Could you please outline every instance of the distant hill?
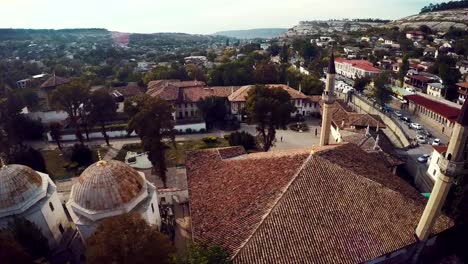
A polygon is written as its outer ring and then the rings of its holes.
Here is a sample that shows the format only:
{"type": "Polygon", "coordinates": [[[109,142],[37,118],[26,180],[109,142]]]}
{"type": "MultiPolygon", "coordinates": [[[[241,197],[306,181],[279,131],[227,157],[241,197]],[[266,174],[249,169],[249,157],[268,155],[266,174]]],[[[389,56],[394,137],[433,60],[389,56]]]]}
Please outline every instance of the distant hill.
{"type": "Polygon", "coordinates": [[[278,37],[283,33],[287,31],[287,28],[260,28],[258,29],[240,30],[236,30],[222,31],[214,33],[213,35],[220,35],[234,38],[245,39],[264,38],[266,39],[278,37]]]}
{"type": "Polygon", "coordinates": [[[388,27],[392,27],[396,26],[402,29],[418,28],[422,25],[426,25],[434,31],[447,32],[451,28],[455,28],[463,30],[468,30],[468,8],[464,8],[460,9],[456,9],[440,11],[423,13],[416,15],[409,16],[389,23],[384,26],[388,27]]]}

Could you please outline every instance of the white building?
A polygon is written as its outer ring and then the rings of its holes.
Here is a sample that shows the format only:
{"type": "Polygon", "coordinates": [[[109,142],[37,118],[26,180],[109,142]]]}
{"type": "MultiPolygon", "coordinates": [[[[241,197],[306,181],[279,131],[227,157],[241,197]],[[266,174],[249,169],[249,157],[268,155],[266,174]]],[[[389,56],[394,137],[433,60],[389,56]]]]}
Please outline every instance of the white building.
{"type": "Polygon", "coordinates": [[[155,186],[146,179],[143,173],[139,172],[122,162],[114,160],[97,162],[88,167],[81,175],[77,183],[72,186],[70,197],[66,205],[69,213],[83,239],[87,238],[93,234],[100,221],[106,218],[132,212],[140,214],[142,218],[152,225],[159,227],[161,226],[161,219],[158,204],[158,199],[155,186]]]}
{"type": "Polygon", "coordinates": [[[427,94],[436,97],[445,98],[446,91],[446,87],[441,83],[429,83],[427,86],[427,94]]]}
{"type": "Polygon", "coordinates": [[[57,248],[65,232],[71,228],[68,220],[57,194],[56,186],[52,181],[47,174],[35,171],[28,167],[16,164],[6,165],[2,164],[0,168],[0,229],[6,228],[15,216],[19,216],[24,218],[38,226],[44,236],[47,240],[51,249],[57,248]]]}
{"type": "Polygon", "coordinates": [[[371,78],[380,73],[382,71],[375,67],[369,62],[365,60],[349,60],[342,58],[336,58],[335,63],[337,73],[346,77],[353,79],[357,77],[367,77],[371,78]]]}
{"type": "Polygon", "coordinates": [[[429,164],[427,172],[426,172],[429,177],[430,175],[430,179],[435,182],[437,173],[440,173],[440,169],[438,163],[441,156],[447,150],[447,146],[433,146],[434,150],[431,155],[430,159],[428,161],[429,164]]]}

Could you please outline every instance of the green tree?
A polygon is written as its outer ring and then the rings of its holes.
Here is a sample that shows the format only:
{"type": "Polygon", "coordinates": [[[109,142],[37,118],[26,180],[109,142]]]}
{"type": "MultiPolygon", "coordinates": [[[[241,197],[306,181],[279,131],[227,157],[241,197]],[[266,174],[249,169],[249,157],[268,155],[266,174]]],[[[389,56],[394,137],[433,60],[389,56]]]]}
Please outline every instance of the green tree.
{"type": "Polygon", "coordinates": [[[76,162],[79,166],[89,166],[93,161],[93,156],[92,152],[86,145],[80,144],[75,144],[72,149],[71,160],[72,162],[76,162]]]}
{"type": "Polygon", "coordinates": [[[146,86],[150,81],[155,80],[170,79],[189,80],[189,77],[187,72],[185,69],[185,67],[181,67],[177,64],[173,64],[169,67],[165,66],[158,66],[145,74],[143,77],[143,81],[146,86]]]}
{"type": "Polygon", "coordinates": [[[46,164],[41,152],[29,146],[23,145],[15,145],[10,149],[9,162],[15,164],[21,164],[29,167],[34,170],[42,172],[47,174],[46,164]]]}
{"type": "Polygon", "coordinates": [[[182,264],[228,264],[232,263],[229,256],[228,252],[222,248],[218,246],[212,246],[212,247],[201,245],[194,243],[190,244],[184,257],[176,262],[182,264]]]}
{"type": "Polygon", "coordinates": [[[228,112],[226,103],[226,99],[222,97],[210,96],[197,101],[197,106],[203,116],[204,119],[210,127],[213,123],[223,123],[228,112]]]}
{"type": "Polygon", "coordinates": [[[277,43],[273,43],[267,50],[269,51],[271,56],[276,56],[280,54],[281,48],[277,43]]]}
{"type": "Polygon", "coordinates": [[[92,124],[98,124],[101,128],[101,132],[105,139],[107,146],[110,146],[109,137],[107,134],[105,122],[111,120],[116,115],[117,105],[114,99],[111,95],[104,91],[97,91],[92,93],[90,97],[89,104],[89,117],[92,124]]]}
{"type": "Polygon", "coordinates": [[[315,77],[311,75],[304,75],[300,83],[301,85],[302,92],[307,95],[320,95],[322,94],[325,87],[325,84],[321,81],[315,77]]]}
{"type": "Polygon", "coordinates": [[[404,79],[409,69],[409,65],[408,56],[405,56],[403,59],[402,64],[398,72],[398,78],[400,82],[402,88],[403,85],[404,79]]]}
{"type": "Polygon", "coordinates": [[[278,82],[278,72],[274,64],[266,61],[256,65],[254,72],[253,70],[253,73],[254,81],[259,84],[274,84],[278,82]]]}
{"type": "Polygon", "coordinates": [[[42,233],[39,227],[33,223],[26,219],[21,217],[15,217],[12,222],[8,223],[8,228],[17,242],[26,250],[33,259],[36,259],[42,257],[49,257],[50,251],[47,240],[42,233]]]}
{"type": "Polygon", "coordinates": [[[61,134],[62,130],[62,126],[60,123],[56,122],[53,122],[49,124],[49,132],[51,137],[56,143],[59,149],[62,150],[61,142],[62,136],[61,134]]]}
{"type": "Polygon", "coordinates": [[[80,111],[85,104],[87,104],[89,96],[89,89],[82,81],[78,80],[74,80],[68,84],[60,86],[53,92],[52,97],[52,102],[55,107],[66,112],[68,115],[71,124],[75,129],[75,133],[79,141],[84,145],[84,139],[81,130],[79,122],[80,115],[80,111]]]}
{"type": "Polygon", "coordinates": [[[283,45],[279,54],[280,56],[280,62],[283,63],[288,63],[289,61],[289,49],[288,45],[284,44],[283,45]]]}
{"type": "Polygon", "coordinates": [[[11,263],[24,264],[29,264],[33,262],[29,255],[21,245],[16,241],[11,233],[5,230],[0,230],[0,263],[4,263],[7,264],[11,263]]]}
{"type": "Polygon", "coordinates": [[[391,93],[387,86],[390,82],[387,73],[381,73],[375,78],[374,83],[374,87],[372,90],[372,95],[376,100],[379,105],[383,106],[388,102],[391,100],[391,93]]]}
{"type": "Polygon", "coordinates": [[[86,262],[90,264],[112,263],[117,264],[132,264],[136,263],[140,264],[165,263],[172,263],[173,255],[175,251],[171,243],[167,237],[158,231],[155,226],[151,226],[137,214],[125,214],[103,220],[98,226],[95,233],[87,239],[86,258],[86,262]]]}
{"type": "Polygon", "coordinates": [[[252,150],[256,148],[256,144],[254,136],[244,131],[240,132],[236,131],[236,132],[231,133],[228,138],[229,145],[232,146],[242,146],[247,150],[252,150]]]}
{"type": "Polygon", "coordinates": [[[157,172],[162,181],[165,188],[167,187],[166,170],[167,172],[165,155],[166,147],[163,140],[167,139],[171,140],[175,148],[175,141],[174,120],[172,115],[173,109],[171,105],[165,101],[159,98],[154,98],[145,95],[135,101],[140,104],[135,106],[137,110],[135,115],[130,120],[129,125],[129,129],[136,132],[142,140],[142,144],[144,149],[149,152],[148,158],[152,162],[154,170],[157,172]]]}
{"type": "Polygon", "coordinates": [[[248,114],[250,121],[256,124],[257,134],[258,141],[264,151],[267,151],[274,145],[276,132],[276,128],[285,127],[289,121],[291,115],[296,109],[294,105],[290,102],[291,97],[286,91],[280,88],[271,88],[261,85],[257,85],[249,90],[246,100],[246,113],[248,114]]]}
{"type": "Polygon", "coordinates": [[[357,77],[354,81],[353,87],[356,91],[360,91],[362,92],[370,82],[370,79],[367,77],[357,77]]]}
{"type": "Polygon", "coordinates": [[[188,75],[190,79],[195,80],[202,81],[206,81],[206,77],[202,69],[197,66],[198,65],[193,64],[189,64],[187,65],[186,66],[186,70],[188,75]]]}

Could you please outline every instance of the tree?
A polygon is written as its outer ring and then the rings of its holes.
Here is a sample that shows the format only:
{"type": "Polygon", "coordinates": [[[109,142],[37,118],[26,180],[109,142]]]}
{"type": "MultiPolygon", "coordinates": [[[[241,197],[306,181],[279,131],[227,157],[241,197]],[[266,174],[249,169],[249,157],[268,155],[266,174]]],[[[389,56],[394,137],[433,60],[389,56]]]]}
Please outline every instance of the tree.
{"type": "Polygon", "coordinates": [[[53,122],[49,124],[49,130],[50,135],[52,138],[56,143],[59,149],[62,150],[61,141],[62,137],[61,133],[62,129],[62,125],[60,123],[56,122],[53,122]]]}
{"type": "Polygon", "coordinates": [[[257,134],[258,141],[264,151],[267,151],[274,145],[276,132],[276,128],[285,127],[290,119],[291,113],[295,112],[296,110],[295,106],[290,102],[291,97],[286,91],[280,88],[271,88],[261,85],[257,85],[249,90],[246,100],[246,112],[248,115],[250,121],[256,124],[257,134]]]}
{"type": "Polygon", "coordinates": [[[123,264],[132,264],[137,263],[141,264],[160,263],[171,263],[172,256],[175,251],[168,238],[157,230],[155,226],[151,226],[137,214],[125,214],[103,220],[98,226],[95,233],[87,239],[86,262],[92,264],[108,263],[123,264]]]}
{"type": "Polygon", "coordinates": [[[166,163],[165,154],[166,146],[162,140],[169,139],[175,145],[175,141],[174,120],[172,115],[173,109],[171,105],[165,101],[159,98],[150,97],[146,95],[144,95],[135,101],[140,104],[135,106],[137,110],[135,115],[130,120],[129,125],[129,129],[136,132],[142,140],[142,144],[144,149],[149,152],[148,158],[152,163],[154,170],[157,170],[165,188],[167,187],[166,170],[166,163]]]}
{"type": "Polygon", "coordinates": [[[73,147],[71,156],[71,160],[72,162],[76,162],[79,166],[86,166],[90,165],[93,161],[93,156],[92,152],[86,145],[80,144],[75,144],[73,147]]]}
{"type": "Polygon", "coordinates": [[[283,63],[288,63],[289,61],[289,47],[285,44],[284,43],[279,54],[280,56],[280,62],[283,63]]]}
{"type": "Polygon", "coordinates": [[[184,67],[180,67],[179,65],[174,63],[170,67],[164,66],[158,66],[145,74],[143,77],[143,81],[146,86],[150,81],[154,80],[169,79],[189,80],[189,77],[187,72],[184,67]]]}
{"type": "Polygon", "coordinates": [[[372,91],[372,95],[376,100],[379,105],[383,106],[388,102],[391,100],[391,94],[390,90],[385,86],[387,86],[389,82],[389,78],[387,74],[386,73],[382,73],[378,75],[374,81],[374,87],[372,91]]]}
{"type": "Polygon", "coordinates": [[[47,240],[41,232],[40,228],[33,223],[26,219],[21,217],[15,217],[12,222],[8,223],[8,228],[17,242],[26,250],[33,259],[36,259],[42,257],[49,257],[50,251],[47,240]]]}
{"type": "Polygon", "coordinates": [[[210,125],[214,123],[219,123],[223,122],[228,112],[226,104],[226,99],[222,97],[210,96],[197,101],[197,106],[202,114],[205,121],[210,125]]]}
{"type": "Polygon", "coordinates": [[[259,64],[258,64],[253,72],[253,76],[256,83],[261,84],[273,84],[277,83],[278,79],[278,73],[276,68],[274,64],[266,61],[263,62],[259,64]]]}
{"type": "Polygon", "coordinates": [[[325,87],[325,84],[321,81],[315,77],[311,75],[304,75],[300,83],[301,85],[302,92],[307,95],[320,95],[322,94],[325,87]]]}
{"type": "Polygon", "coordinates": [[[9,264],[7,263],[28,264],[33,262],[30,257],[23,247],[16,241],[11,233],[5,230],[0,230],[0,263],[4,263],[9,264]]]}
{"type": "Polygon", "coordinates": [[[456,67],[456,60],[448,56],[444,55],[438,57],[434,64],[429,70],[431,72],[440,76],[444,84],[447,88],[447,99],[452,100],[458,97],[456,84],[461,77],[461,73],[456,67]]]}
{"type": "Polygon", "coordinates": [[[202,69],[200,69],[197,65],[193,64],[189,64],[187,65],[186,66],[186,70],[188,75],[190,79],[195,80],[202,81],[206,81],[206,77],[202,69]]]}
{"type": "Polygon", "coordinates": [[[353,88],[357,91],[363,91],[368,84],[370,83],[370,79],[367,77],[357,77],[354,81],[353,88]]]}
{"type": "Polygon", "coordinates": [[[404,79],[409,69],[409,63],[408,56],[405,56],[403,59],[402,64],[398,72],[398,78],[400,82],[402,88],[403,85],[404,79]]]}
{"type": "Polygon", "coordinates": [[[67,84],[59,87],[53,92],[52,97],[52,101],[53,105],[59,109],[65,111],[68,115],[71,124],[75,129],[75,133],[79,141],[83,144],[84,140],[81,130],[79,122],[80,114],[80,110],[87,102],[89,95],[89,89],[84,83],[79,80],[74,80],[67,84]]]}
{"type": "Polygon", "coordinates": [[[279,55],[280,51],[281,51],[281,47],[276,43],[273,43],[267,50],[269,51],[271,56],[275,56],[279,55]]]}
{"type": "Polygon", "coordinates": [[[227,264],[232,263],[229,256],[228,252],[222,248],[218,246],[214,246],[210,247],[193,243],[189,245],[189,246],[185,255],[182,259],[177,262],[183,264],[227,264]]]}
{"type": "Polygon", "coordinates": [[[240,132],[236,131],[236,132],[231,133],[228,138],[229,145],[232,146],[242,146],[247,150],[252,150],[256,148],[256,144],[254,136],[244,131],[240,132]]]}
{"type": "Polygon", "coordinates": [[[92,124],[99,124],[101,128],[101,132],[105,139],[107,146],[110,146],[109,137],[107,134],[105,123],[110,120],[116,115],[117,105],[114,99],[111,95],[104,91],[97,91],[92,93],[90,97],[89,104],[89,118],[92,124]]]}
{"type": "Polygon", "coordinates": [[[16,145],[11,148],[9,156],[9,162],[15,164],[21,164],[29,167],[35,170],[40,172],[47,173],[45,161],[40,151],[37,150],[29,146],[23,145],[16,145]]]}

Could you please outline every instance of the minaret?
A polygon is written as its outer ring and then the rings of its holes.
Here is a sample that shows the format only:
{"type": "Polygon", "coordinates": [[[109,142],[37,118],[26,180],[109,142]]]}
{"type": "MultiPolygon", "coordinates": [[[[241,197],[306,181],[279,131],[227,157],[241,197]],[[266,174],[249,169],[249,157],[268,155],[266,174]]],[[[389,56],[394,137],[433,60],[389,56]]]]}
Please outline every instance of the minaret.
{"type": "Polygon", "coordinates": [[[331,127],[331,116],[332,106],[336,99],[334,91],[335,87],[335,73],[336,75],[334,59],[333,50],[332,48],[331,55],[328,70],[326,76],[326,86],[324,91],[322,95],[323,106],[322,117],[322,123],[320,139],[320,146],[324,146],[329,144],[329,140],[331,127]]]}
{"type": "Polygon", "coordinates": [[[468,102],[465,101],[454,127],[447,151],[440,156],[438,163],[440,171],[436,176],[436,181],[426,206],[416,230],[416,234],[419,239],[423,241],[429,238],[434,224],[440,213],[441,209],[444,204],[447,195],[454,178],[462,174],[468,173],[468,169],[465,166],[467,160],[468,150],[468,143],[467,139],[468,135],[468,102]]]}

